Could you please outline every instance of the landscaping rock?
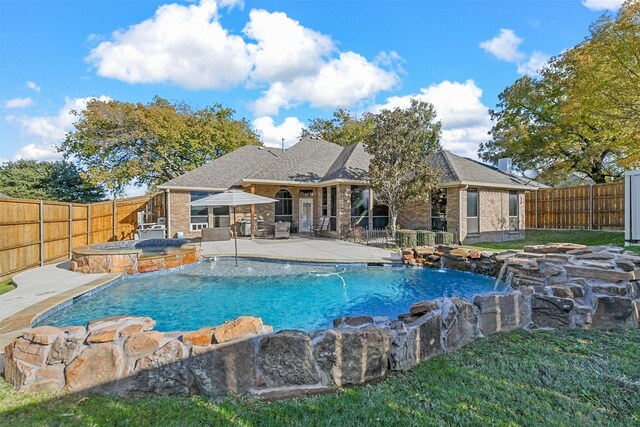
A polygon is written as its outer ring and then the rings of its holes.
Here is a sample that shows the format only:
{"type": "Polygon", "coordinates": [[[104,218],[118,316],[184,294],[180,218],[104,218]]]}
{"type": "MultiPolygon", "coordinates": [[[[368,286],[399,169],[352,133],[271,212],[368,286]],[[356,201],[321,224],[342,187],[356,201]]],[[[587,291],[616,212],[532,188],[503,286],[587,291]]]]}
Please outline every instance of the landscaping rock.
{"type": "Polygon", "coordinates": [[[479,328],[483,335],[490,335],[499,332],[507,332],[526,327],[530,322],[531,315],[529,306],[524,300],[521,293],[516,292],[507,294],[499,294],[479,295],[475,297],[474,304],[480,309],[479,320],[479,328]]]}
{"type": "Polygon", "coordinates": [[[592,323],[592,328],[603,329],[624,329],[634,327],[638,327],[638,321],[634,314],[634,308],[631,299],[617,296],[597,296],[594,302],[594,311],[592,323]]]}
{"type": "Polygon", "coordinates": [[[103,343],[115,341],[118,336],[118,326],[114,325],[112,326],[108,326],[101,329],[95,329],[88,335],[87,340],[88,343],[103,343]]]}
{"type": "Polygon", "coordinates": [[[9,350],[13,359],[25,362],[36,367],[41,367],[45,362],[50,346],[45,345],[30,341],[20,337],[12,342],[5,350],[8,354],[9,350]]]}
{"type": "Polygon", "coordinates": [[[566,265],[565,268],[567,274],[576,277],[583,277],[587,279],[591,279],[612,282],[620,282],[636,280],[636,276],[634,271],[627,272],[623,271],[614,271],[580,266],[566,265]]]}
{"type": "Polygon", "coordinates": [[[384,378],[387,372],[387,363],[391,341],[391,334],[388,330],[371,327],[367,327],[359,329],[340,329],[328,330],[314,346],[314,356],[320,370],[323,384],[340,386],[360,384],[384,378]]]}
{"type": "Polygon", "coordinates": [[[442,332],[444,348],[445,352],[451,352],[457,350],[477,338],[478,334],[478,308],[464,300],[456,298],[445,299],[441,305],[442,321],[444,328],[442,332]]]}
{"type": "Polygon", "coordinates": [[[182,336],[182,340],[184,344],[195,346],[208,346],[212,344],[214,331],[208,328],[206,328],[199,330],[186,333],[182,336]]]}
{"type": "Polygon", "coordinates": [[[410,324],[405,324],[400,322],[394,323],[393,328],[394,338],[391,345],[389,357],[390,366],[392,370],[404,370],[412,368],[421,361],[427,360],[444,352],[441,341],[441,333],[442,319],[439,313],[433,312],[422,317],[410,324]]]}
{"type": "Polygon", "coordinates": [[[438,309],[438,304],[434,299],[429,301],[424,301],[413,304],[410,308],[410,314],[413,316],[421,316],[431,311],[438,309]]]}
{"type": "Polygon", "coordinates": [[[149,332],[139,332],[133,334],[127,338],[124,344],[124,352],[126,356],[138,358],[153,352],[157,350],[163,337],[162,333],[154,331],[149,332]]]}
{"type": "Polygon", "coordinates": [[[56,364],[68,363],[76,357],[84,347],[83,345],[84,337],[84,333],[80,331],[76,331],[57,337],[52,346],[47,359],[47,364],[51,365],[56,364]]]}
{"type": "Polygon", "coordinates": [[[222,325],[215,328],[214,335],[215,341],[218,343],[222,343],[233,340],[244,338],[249,336],[258,335],[271,330],[268,329],[264,330],[262,320],[263,319],[249,316],[241,316],[231,321],[226,322],[222,325]]]}
{"type": "Polygon", "coordinates": [[[333,327],[358,327],[366,325],[373,324],[375,320],[370,316],[352,316],[348,317],[341,317],[333,320],[333,327]]]}
{"type": "MultiPolygon", "coordinates": [[[[256,386],[255,339],[249,339],[241,341],[235,341],[206,348],[194,348],[194,353],[191,357],[189,369],[195,379],[195,383],[201,393],[208,395],[220,395],[226,393],[243,393],[256,386]]],[[[286,375],[286,371],[281,373],[286,375]]]]}
{"type": "Polygon", "coordinates": [[[587,286],[591,287],[591,291],[595,294],[607,295],[612,296],[626,296],[628,291],[626,284],[619,284],[621,285],[613,284],[592,284],[587,286]]]}
{"type": "Polygon", "coordinates": [[[125,359],[121,349],[115,345],[109,344],[96,344],[86,348],[83,352],[68,365],[65,370],[66,388],[69,392],[75,392],[97,387],[103,390],[108,390],[115,386],[115,382],[122,377],[125,365],[125,359]]]}
{"type": "Polygon", "coordinates": [[[319,379],[313,360],[309,335],[301,331],[287,330],[265,336],[260,340],[258,358],[259,371],[266,386],[273,387],[314,384],[318,383],[319,379]]]}
{"type": "Polygon", "coordinates": [[[534,328],[543,328],[566,329],[571,326],[571,322],[570,313],[575,304],[571,299],[548,296],[544,295],[534,294],[531,298],[531,316],[534,328]]]}
{"type": "Polygon", "coordinates": [[[584,297],[585,293],[584,288],[577,284],[567,284],[563,285],[554,285],[550,287],[553,296],[561,298],[572,298],[570,299],[580,298],[584,297]]]}
{"type": "Polygon", "coordinates": [[[41,327],[31,328],[22,333],[22,337],[28,340],[36,343],[45,345],[52,344],[56,339],[56,338],[64,333],[62,329],[52,326],[39,326],[41,327]]]}

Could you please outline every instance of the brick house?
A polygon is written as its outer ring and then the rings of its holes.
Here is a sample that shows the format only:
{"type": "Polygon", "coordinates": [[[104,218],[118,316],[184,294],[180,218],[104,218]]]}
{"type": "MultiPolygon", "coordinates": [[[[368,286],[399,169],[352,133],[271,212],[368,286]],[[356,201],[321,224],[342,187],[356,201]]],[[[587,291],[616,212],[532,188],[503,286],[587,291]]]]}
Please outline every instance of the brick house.
{"type": "MultiPolygon", "coordinates": [[[[318,223],[321,216],[330,217],[330,235],[338,237],[355,224],[364,228],[382,229],[388,225],[388,209],[377,202],[367,180],[367,172],[370,158],[361,142],[346,148],[315,137],[306,137],[287,150],[256,146],[244,146],[181,176],[159,186],[166,194],[168,236],[174,236],[181,231],[185,237],[199,237],[202,229],[208,227],[234,227],[250,218],[251,212],[268,228],[278,221],[291,222],[293,232],[307,233],[312,225],[318,223]],[[227,207],[191,207],[190,202],[231,188],[241,188],[245,191],[279,200],[275,204],[238,207],[235,219],[227,207]]],[[[433,155],[430,160],[436,166],[443,169],[443,177],[440,188],[425,202],[416,202],[400,210],[397,223],[404,228],[442,230],[452,232],[456,241],[465,242],[514,240],[524,238],[524,192],[538,189],[536,184],[473,160],[461,157],[443,150],[433,155]]]]}

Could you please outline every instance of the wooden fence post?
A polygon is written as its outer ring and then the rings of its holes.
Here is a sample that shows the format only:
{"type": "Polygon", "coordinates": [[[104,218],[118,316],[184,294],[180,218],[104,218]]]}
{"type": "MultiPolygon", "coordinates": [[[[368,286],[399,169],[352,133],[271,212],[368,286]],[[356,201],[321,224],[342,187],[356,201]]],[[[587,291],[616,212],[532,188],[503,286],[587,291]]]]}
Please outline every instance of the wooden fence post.
{"type": "Polygon", "coordinates": [[[87,204],[87,245],[91,245],[91,204],[87,204]]]}
{"type": "Polygon", "coordinates": [[[40,199],[39,213],[40,247],[40,266],[43,266],[44,264],[45,253],[44,248],[44,202],[40,199]]]}
{"type": "Polygon", "coordinates": [[[589,229],[592,230],[593,228],[593,213],[594,208],[593,201],[594,201],[593,194],[593,186],[591,183],[589,186],[589,229]]]}
{"type": "Polygon", "coordinates": [[[72,256],[73,242],[73,207],[72,203],[69,203],[69,258],[73,257],[72,256]]]}
{"type": "Polygon", "coordinates": [[[112,207],[113,219],[113,241],[117,241],[117,208],[116,201],[114,198],[112,207]]]}

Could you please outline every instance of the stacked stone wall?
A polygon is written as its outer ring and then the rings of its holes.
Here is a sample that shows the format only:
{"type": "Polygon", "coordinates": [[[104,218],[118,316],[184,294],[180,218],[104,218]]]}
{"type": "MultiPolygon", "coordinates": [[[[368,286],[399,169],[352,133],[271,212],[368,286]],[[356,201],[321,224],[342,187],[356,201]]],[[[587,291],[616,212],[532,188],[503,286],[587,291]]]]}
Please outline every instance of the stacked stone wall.
{"type": "Polygon", "coordinates": [[[457,248],[436,248],[446,265],[453,268],[472,270],[498,275],[497,285],[506,291],[479,295],[471,302],[456,298],[444,298],[417,302],[396,320],[364,316],[335,319],[333,328],[310,332],[287,330],[274,333],[260,319],[245,317],[217,326],[184,333],[161,333],[153,330],[154,320],[147,318],[121,317],[91,321],[87,326],[60,328],[45,326],[26,331],[5,349],[5,378],[22,391],[84,391],[125,395],[145,393],[189,395],[195,394],[216,395],[231,393],[247,393],[270,399],[297,396],[381,380],[390,372],[410,369],[421,362],[442,354],[453,352],[480,338],[498,333],[520,330],[613,329],[620,330],[638,327],[640,314],[640,257],[627,253],[621,248],[559,244],[528,247],[523,251],[498,255],[479,254],[457,248]]]}

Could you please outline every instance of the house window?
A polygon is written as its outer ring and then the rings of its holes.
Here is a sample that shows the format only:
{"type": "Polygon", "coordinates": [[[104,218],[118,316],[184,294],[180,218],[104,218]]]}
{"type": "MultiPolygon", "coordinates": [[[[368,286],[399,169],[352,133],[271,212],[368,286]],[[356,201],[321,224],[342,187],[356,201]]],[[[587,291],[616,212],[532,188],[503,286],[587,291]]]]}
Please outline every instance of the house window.
{"type": "Polygon", "coordinates": [[[479,234],[479,197],[477,189],[467,189],[467,234],[479,234]]]}
{"type": "Polygon", "coordinates": [[[446,218],[447,202],[447,189],[439,189],[431,193],[431,231],[447,231],[447,222],[446,218]]]}
{"type": "Polygon", "coordinates": [[[334,187],[330,187],[330,231],[336,231],[337,223],[336,216],[337,218],[337,186],[332,186],[334,187]]]}
{"type": "Polygon", "coordinates": [[[519,227],[519,200],[517,191],[509,191],[509,231],[518,231],[519,227]]]}
{"type": "Polygon", "coordinates": [[[372,213],[373,229],[383,229],[387,227],[389,223],[389,210],[387,206],[382,204],[377,203],[375,199],[375,192],[374,195],[374,203],[372,213]]]}
{"type": "MultiPolygon", "coordinates": [[[[208,206],[190,206],[190,231],[195,231],[203,229],[208,227],[208,206]]],[[[190,201],[193,202],[197,200],[203,199],[209,195],[207,192],[190,192],[190,201]]]]}
{"type": "Polygon", "coordinates": [[[327,187],[323,187],[322,190],[322,202],[321,200],[322,206],[322,216],[327,216],[328,214],[328,191],[327,187]]]}
{"type": "Polygon", "coordinates": [[[361,186],[351,186],[351,222],[352,226],[358,226],[368,230],[369,227],[369,207],[370,191],[367,187],[361,186]]]}
{"type": "Polygon", "coordinates": [[[275,221],[278,222],[280,221],[292,223],[292,219],[293,217],[292,212],[293,200],[292,195],[289,191],[285,189],[280,189],[275,195],[276,202],[275,203],[275,221]]]}
{"type": "Polygon", "coordinates": [[[230,210],[229,206],[219,206],[217,207],[213,207],[213,222],[212,227],[216,228],[225,227],[230,227],[230,210]]]}

